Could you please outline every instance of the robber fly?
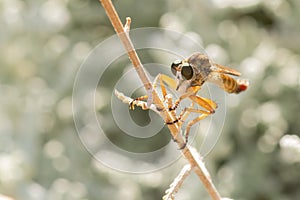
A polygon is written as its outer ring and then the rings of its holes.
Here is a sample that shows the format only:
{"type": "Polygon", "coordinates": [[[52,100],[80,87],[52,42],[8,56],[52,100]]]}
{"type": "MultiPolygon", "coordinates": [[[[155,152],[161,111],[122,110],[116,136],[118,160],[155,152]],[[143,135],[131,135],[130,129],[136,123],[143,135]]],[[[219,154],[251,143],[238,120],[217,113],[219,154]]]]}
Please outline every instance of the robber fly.
{"type": "MultiPolygon", "coordinates": [[[[171,73],[175,76],[175,80],[163,74],[160,74],[156,77],[155,82],[159,81],[162,91],[164,100],[166,95],[165,84],[176,90],[181,96],[175,101],[173,105],[169,107],[169,111],[174,111],[183,99],[189,98],[192,102],[191,106],[185,108],[175,120],[171,122],[165,122],[169,125],[176,123],[183,123],[190,113],[197,113],[200,115],[187,123],[185,134],[186,144],[188,140],[188,136],[191,126],[213,113],[217,107],[217,104],[211,100],[197,95],[198,92],[206,81],[217,85],[228,93],[235,93],[237,94],[247,89],[249,84],[247,80],[241,79],[235,79],[228,75],[236,76],[240,76],[241,73],[233,69],[212,62],[207,55],[197,52],[188,57],[187,59],[174,61],[171,65],[171,73]],[[205,109],[200,109],[193,106],[196,104],[205,109]]],[[[147,95],[136,99],[135,100],[147,99],[147,95]]],[[[130,103],[130,108],[134,109],[134,101],[130,103]]]]}
{"type": "Polygon", "coordinates": [[[195,94],[206,81],[214,83],[229,93],[239,93],[247,89],[249,83],[245,80],[238,79],[236,80],[227,75],[240,76],[241,73],[233,69],[214,63],[212,63],[208,56],[201,53],[195,53],[188,58],[182,61],[178,60],[172,63],[171,70],[173,74],[177,80],[177,84],[176,89],[179,93],[183,94],[190,93],[189,90],[192,89],[195,94]]]}

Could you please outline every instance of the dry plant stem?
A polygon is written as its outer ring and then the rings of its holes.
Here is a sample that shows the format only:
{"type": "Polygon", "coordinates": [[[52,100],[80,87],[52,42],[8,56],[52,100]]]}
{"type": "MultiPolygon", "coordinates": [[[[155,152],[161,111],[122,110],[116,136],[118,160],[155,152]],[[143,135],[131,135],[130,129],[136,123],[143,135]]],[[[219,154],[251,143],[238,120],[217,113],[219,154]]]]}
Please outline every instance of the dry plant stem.
{"type": "MultiPolygon", "coordinates": [[[[127,25],[125,25],[126,29],[124,28],[122,23],[121,22],[115,9],[110,0],[100,0],[100,1],[106,12],[114,28],[125,48],[132,63],[136,70],[139,77],[143,83],[146,90],[146,91],[152,91],[152,92],[153,102],[162,112],[161,112],[163,116],[162,116],[165,121],[173,121],[176,119],[173,119],[169,113],[164,108],[163,102],[160,99],[156,91],[152,89],[152,85],[148,77],[143,68],[139,58],[137,54],[129,37],[129,32],[128,27],[129,29],[130,18],[127,18],[127,25]]],[[[180,132],[176,124],[173,124],[168,126],[173,136],[176,140],[182,146],[184,145],[184,141],[182,137],[178,133],[180,132]]]]}
{"type": "MultiPolygon", "coordinates": [[[[146,74],[138,56],[129,37],[129,32],[130,22],[128,17],[127,22],[126,29],[124,28],[116,11],[110,0],[100,0],[100,1],[106,12],[114,28],[125,48],[132,63],[136,70],[139,77],[143,83],[146,90],[152,92],[153,102],[158,109],[161,110],[161,115],[165,122],[174,121],[173,117],[170,114],[165,107],[163,103],[159,97],[156,91],[151,88],[153,88],[146,74]]],[[[222,200],[218,192],[212,182],[209,175],[207,174],[207,170],[202,168],[205,166],[200,164],[195,157],[194,153],[191,152],[189,146],[187,146],[181,151],[186,158],[195,172],[203,183],[208,192],[213,200],[222,200]]],[[[167,126],[168,127],[173,137],[177,142],[180,149],[184,144],[184,140],[180,133],[180,130],[176,124],[172,124],[167,126]]]]}
{"type": "MultiPolygon", "coordinates": [[[[170,188],[166,191],[166,195],[162,198],[165,200],[173,200],[175,195],[181,186],[184,180],[189,173],[192,168],[192,166],[195,172],[200,178],[209,193],[214,200],[220,199],[218,195],[218,193],[211,180],[209,173],[206,168],[201,156],[200,155],[195,148],[191,147],[188,147],[183,153],[189,162],[188,167],[184,167],[180,173],[174,181],[170,186],[170,188]],[[186,157],[188,156],[192,155],[191,156],[193,157],[186,157]],[[191,164],[194,163],[193,165],[191,164]]],[[[126,96],[122,93],[116,90],[115,91],[115,95],[124,103],[129,104],[134,100],[131,98],[126,96]]],[[[149,109],[153,110],[154,112],[158,112],[153,104],[149,107],[147,107],[147,103],[143,101],[135,101],[136,103],[135,105],[140,107],[144,110],[149,109]]]]}
{"type": "Polygon", "coordinates": [[[138,56],[137,55],[132,43],[128,36],[129,30],[130,18],[127,18],[127,25],[125,30],[123,26],[123,25],[115,9],[110,0],[100,0],[100,1],[104,8],[114,28],[125,48],[131,61],[137,72],[143,83],[146,90],[150,90],[152,89],[152,85],[149,80],[145,72],[141,67],[141,63],[138,56]]]}
{"type": "Polygon", "coordinates": [[[192,169],[190,164],[188,164],[184,166],[181,171],[178,175],[174,180],[170,186],[168,190],[166,190],[166,194],[163,198],[163,200],[173,200],[176,193],[177,193],[184,181],[190,173],[192,169]]]}

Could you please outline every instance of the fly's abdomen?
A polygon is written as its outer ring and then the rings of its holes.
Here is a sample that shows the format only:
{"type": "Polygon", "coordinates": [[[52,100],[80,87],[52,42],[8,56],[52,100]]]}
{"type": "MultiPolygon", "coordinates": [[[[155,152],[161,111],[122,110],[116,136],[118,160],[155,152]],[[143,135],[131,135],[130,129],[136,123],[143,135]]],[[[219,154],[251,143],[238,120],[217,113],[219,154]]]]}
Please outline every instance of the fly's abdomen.
{"type": "Polygon", "coordinates": [[[220,76],[223,82],[223,87],[226,92],[231,93],[239,93],[247,89],[249,84],[247,80],[238,79],[236,80],[231,77],[224,74],[220,74],[220,76]]]}

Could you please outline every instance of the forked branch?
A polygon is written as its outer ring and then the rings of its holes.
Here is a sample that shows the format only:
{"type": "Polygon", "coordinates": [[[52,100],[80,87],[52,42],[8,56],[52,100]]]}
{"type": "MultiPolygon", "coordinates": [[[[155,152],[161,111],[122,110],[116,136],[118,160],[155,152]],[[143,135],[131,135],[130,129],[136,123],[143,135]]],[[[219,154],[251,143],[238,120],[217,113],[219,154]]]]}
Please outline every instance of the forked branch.
{"type": "MultiPolygon", "coordinates": [[[[143,83],[145,88],[148,93],[152,95],[152,99],[156,109],[160,111],[159,113],[162,118],[166,122],[174,121],[174,118],[170,112],[165,107],[162,101],[159,97],[156,91],[153,87],[147,76],[140,60],[129,37],[130,22],[131,22],[130,18],[127,18],[127,22],[124,27],[115,9],[110,0],[100,0],[100,1],[106,12],[114,28],[126,50],[131,61],[139,77],[143,83]]],[[[204,163],[201,161],[200,156],[197,152],[187,145],[186,147],[181,150],[186,159],[188,160],[190,168],[194,170],[202,182],[204,186],[213,200],[221,200],[221,198],[213,183],[212,182],[208,172],[205,167],[204,163]]],[[[169,124],[168,127],[179,148],[183,147],[185,144],[184,140],[180,133],[182,132],[179,127],[175,124],[169,124]]],[[[126,97],[120,93],[119,94],[123,97],[123,101],[129,101],[128,97],[126,97]]],[[[181,184],[184,179],[183,178],[179,185],[175,187],[176,191],[177,191],[181,184]]]]}

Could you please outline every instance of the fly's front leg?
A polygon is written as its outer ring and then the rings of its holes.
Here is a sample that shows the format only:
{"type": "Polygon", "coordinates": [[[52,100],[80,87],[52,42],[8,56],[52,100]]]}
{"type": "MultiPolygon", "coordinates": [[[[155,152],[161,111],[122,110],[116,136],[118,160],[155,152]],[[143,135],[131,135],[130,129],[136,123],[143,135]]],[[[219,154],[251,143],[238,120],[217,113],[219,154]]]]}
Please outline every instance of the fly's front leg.
{"type": "Polygon", "coordinates": [[[161,88],[164,101],[166,98],[167,92],[165,84],[175,89],[176,85],[176,81],[168,76],[163,74],[158,74],[155,79],[153,83],[153,89],[147,91],[148,94],[134,99],[130,102],[129,107],[130,109],[134,110],[136,104],[136,100],[137,101],[147,100],[147,107],[150,107],[152,103],[152,92],[154,88],[154,91],[157,87],[157,84],[159,84],[161,88]]]}
{"type": "Polygon", "coordinates": [[[167,94],[167,91],[166,86],[168,86],[175,90],[176,86],[176,81],[170,77],[166,75],[162,74],[158,74],[155,79],[154,81],[153,88],[156,89],[157,85],[158,84],[159,84],[162,92],[163,100],[164,101],[166,101],[168,106],[168,110],[170,111],[172,106],[172,98],[170,94],[167,94]]]}
{"type": "Polygon", "coordinates": [[[144,96],[139,97],[132,100],[129,104],[129,108],[132,110],[134,110],[135,109],[136,101],[139,101],[148,99],[148,95],[144,95],[144,96]]]}
{"type": "MultiPolygon", "coordinates": [[[[178,122],[178,118],[177,118],[175,110],[171,110],[171,109],[173,105],[172,95],[171,94],[167,94],[166,85],[174,89],[175,89],[176,85],[176,81],[168,76],[163,74],[159,74],[156,79],[158,79],[160,84],[161,89],[163,97],[163,99],[166,103],[168,107],[168,110],[171,111],[170,114],[172,118],[173,121],[167,122],[166,123],[167,125],[171,125],[176,123],[178,122]]],[[[157,81],[155,82],[154,83],[154,89],[156,86],[157,81]]]]}
{"type": "Polygon", "coordinates": [[[153,88],[156,89],[158,82],[159,82],[161,89],[163,97],[163,100],[167,99],[166,98],[167,92],[165,84],[173,89],[177,88],[176,87],[176,81],[170,77],[166,75],[162,74],[158,74],[155,79],[154,81],[153,88]]]}
{"type": "MultiPolygon", "coordinates": [[[[172,125],[176,123],[177,123],[179,129],[181,128],[181,124],[180,124],[177,116],[175,110],[171,110],[173,103],[172,95],[171,94],[167,94],[167,91],[166,86],[167,86],[175,90],[177,84],[175,80],[168,76],[163,74],[158,74],[154,81],[153,86],[154,89],[156,89],[158,83],[160,86],[163,98],[163,101],[166,102],[168,108],[169,114],[170,112],[171,121],[166,121],[165,123],[168,125],[172,125]]],[[[176,143],[176,139],[174,138],[173,139],[176,143]]]]}

